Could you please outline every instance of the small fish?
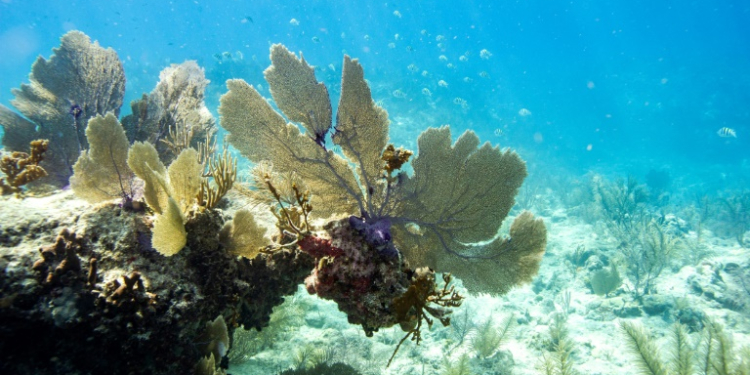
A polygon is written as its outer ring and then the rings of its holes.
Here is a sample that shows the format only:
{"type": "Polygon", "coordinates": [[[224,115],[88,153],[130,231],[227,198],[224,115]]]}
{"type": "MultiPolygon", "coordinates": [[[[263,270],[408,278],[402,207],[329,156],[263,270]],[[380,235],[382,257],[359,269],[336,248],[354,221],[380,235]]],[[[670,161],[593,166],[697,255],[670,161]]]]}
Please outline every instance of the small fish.
{"type": "Polygon", "coordinates": [[[299,25],[299,21],[294,18],[293,18],[289,21],[290,25],[294,26],[298,26],[299,25]]]}
{"type": "Polygon", "coordinates": [[[486,60],[487,60],[493,55],[486,49],[482,49],[480,52],[480,58],[486,60]]]}
{"type": "Polygon", "coordinates": [[[313,36],[315,37],[311,37],[313,38],[311,39],[313,43],[319,43],[320,41],[320,40],[317,36],[313,36]]]}
{"type": "Polygon", "coordinates": [[[530,116],[532,115],[531,111],[525,108],[521,108],[518,113],[521,117],[525,117],[530,116]]]}
{"type": "Polygon", "coordinates": [[[720,137],[727,138],[737,138],[736,132],[734,129],[727,127],[723,127],[717,131],[717,133],[720,137]]]}
{"type": "Polygon", "coordinates": [[[423,95],[427,96],[431,96],[432,94],[429,89],[425,88],[424,87],[421,91],[423,95]]]}
{"type": "Polygon", "coordinates": [[[253,23],[254,23],[253,19],[251,18],[253,17],[247,16],[243,19],[243,23],[248,23],[246,22],[253,23]]]}
{"type": "Polygon", "coordinates": [[[399,18],[402,18],[402,14],[397,10],[396,9],[393,13],[393,15],[399,18]]]}
{"type": "Polygon", "coordinates": [[[438,86],[446,88],[448,87],[448,83],[447,82],[443,80],[439,80],[438,82],[438,86]]]}
{"type": "Polygon", "coordinates": [[[489,76],[489,74],[485,71],[481,71],[479,74],[480,77],[484,78],[488,78],[489,76]]]}
{"type": "Polygon", "coordinates": [[[493,131],[494,135],[500,137],[498,136],[502,136],[504,132],[503,129],[497,128],[493,131]]]}
{"type": "Polygon", "coordinates": [[[388,44],[388,48],[391,49],[395,49],[396,47],[395,43],[392,42],[388,44]]]}
{"type": "Polygon", "coordinates": [[[393,90],[392,94],[394,97],[399,98],[401,99],[406,98],[407,95],[402,90],[398,89],[394,91],[393,90]]]}

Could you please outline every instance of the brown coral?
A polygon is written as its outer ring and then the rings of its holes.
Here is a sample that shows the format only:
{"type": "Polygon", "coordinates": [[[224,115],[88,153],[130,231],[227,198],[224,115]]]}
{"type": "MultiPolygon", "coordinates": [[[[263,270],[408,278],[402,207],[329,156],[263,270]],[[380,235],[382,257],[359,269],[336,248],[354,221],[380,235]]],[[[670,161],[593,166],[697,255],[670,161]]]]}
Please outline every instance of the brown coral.
{"type": "Polygon", "coordinates": [[[435,272],[426,267],[421,267],[414,271],[409,288],[400,296],[394,299],[392,306],[397,320],[407,334],[402,338],[388,362],[388,367],[402,344],[410,337],[418,345],[421,340],[421,331],[423,320],[431,328],[433,321],[430,316],[439,320],[443,326],[448,326],[450,322],[448,307],[459,307],[464,299],[456,290],[454,286],[448,287],[452,279],[449,273],[443,274],[444,285],[442,289],[438,288],[435,282],[435,272]]]}
{"type": "Polygon", "coordinates": [[[38,272],[42,281],[46,285],[54,285],[60,283],[65,284],[76,283],[83,280],[83,275],[81,271],[81,262],[77,254],[83,248],[83,239],[76,235],[77,234],[64,227],[56,238],[55,244],[38,249],[42,258],[38,260],[31,266],[34,271],[38,272]]]}
{"type": "Polygon", "coordinates": [[[400,148],[396,149],[392,144],[389,144],[383,152],[381,160],[385,162],[385,166],[383,168],[387,173],[390,178],[392,172],[400,170],[403,165],[409,161],[409,159],[413,154],[411,151],[400,148]]]}
{"type": "Polygon", "coordinates": [[[95,116],[113,112],[117,117],[124,96],[125,78],[122,65],[115,51],[101,47],[80,31],[70,31],[62,37],[60,45],[49,60],[39,57],[33,65],[29,83],[13,90],[15,98],[11,103],[22,115],[15,113],[5,106],[0,105],[0,123],[4,128],[3,144],[7,149],[19,151],[25,148],[31,140],[41,138],[54,140],[42,167],[46,169],[57,184],[65,185],[73,172],[71,167],[87,144],[84,135],[88,121],[95,116]]]}
{"type": "Polygon", "coordinates": [[[7,176],[0,179],[0,194],[4,195],[21,192],[21,186],[47,175],[47,171],[39,165],[44,159],[44,154],[48,148],[49,140],[35,140],[30,143],[30,153],[18,152],[14,152],[9,155],[5,155],[0,161],[0,170],[7,176]]]}

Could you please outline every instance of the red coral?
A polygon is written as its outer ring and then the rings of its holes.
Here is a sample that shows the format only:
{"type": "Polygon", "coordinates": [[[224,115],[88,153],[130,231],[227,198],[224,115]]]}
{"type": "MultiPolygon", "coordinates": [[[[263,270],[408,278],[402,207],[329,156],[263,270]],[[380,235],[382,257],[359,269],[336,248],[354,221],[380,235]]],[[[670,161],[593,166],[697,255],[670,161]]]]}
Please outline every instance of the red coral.
{"type": "Polygon", "coordinates": [[[336,257],[344,254],[343,250],[332,245],[330,240],[312,236],[307,236],[299,240],[298,245],[303,251],[317,259],[319,259],[327,256],[336,257]]]}

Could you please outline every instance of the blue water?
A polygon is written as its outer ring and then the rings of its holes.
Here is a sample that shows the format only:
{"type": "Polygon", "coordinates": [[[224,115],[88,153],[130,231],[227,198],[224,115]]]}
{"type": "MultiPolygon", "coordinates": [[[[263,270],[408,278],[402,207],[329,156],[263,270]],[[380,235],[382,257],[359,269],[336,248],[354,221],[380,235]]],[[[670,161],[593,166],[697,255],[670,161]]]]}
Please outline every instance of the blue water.
{"type": "MultiPolygon", "coordinates": [[[[594,171],[612,180],[631,174],[643,182],[650,171],[666,171],[685,202],[695,195],[724,196],[750,187],[750,1],[549,1],[292,1],[288,0],[218,1],[42,1],[0,0],[0,102],[10,108],[11,90],[27,82],[30,68],[39,55],[48,58],[66,31],[81,30],[101,45],[115,49],[126,70],[127,90],[120,118],[130,113],[129,102],[152,90],[158,81],[160,71],[171,64],[195,59],[211,81],[206,93],[206,104],[218,120],[219,97],[226,92],[225,80],[239,77],[258,87],[262,95],[271,97],[262,72],[270,65],[269,46],[280,42],[315,66],[317,78],[327,84],[335,104],[338,100],[343,55],[359,58],[375,99],[390,113],[392,142],[416,151],[416,138],[426,127],[450,124],[455,138],[467,128],[477,132],[482,140],[518,151],[529,167],[529,179],[536,187],[555,189],[549,178],[562,174],[580,177],[594,171]],[[737,137],[722,137],[716,132],[725,127],[735,130],[737,137]]],[[[564,197],[569,191],[563,188],[552,193],[564,197]]]]}
{"type": "Polygon", "coordinates": [[[416,129],[401,137],[394,126],[393,140],[408,145],[423,127],[450,124],[458,132],[470,127],[486,140],[523,151],[530,161],[584,171],[588,168],[608,169],[623,165],[621,173],[645,173],[648,169],[667,166],[678,174],[680,169],[698,171],[719,166],[731,174],[737,166],[747,165],[750,152],[750,3],[737,1],[630,1],[614,5],[591,1],[576,2],[412,1],[408,2],[282,1],[126,1],[104,3],[95,1],[35,1],[1,0],[0,5],[0,102],[7,105],[12,96],[9,90],[26,81],[30,67],[37,56],[48,57],[64,32],[78,28],[102,45],[116,49],[124,64],[128,81],[125,104],[153,88],[163,67],[189,59],[197,60],[213,82],[206,102],[214,113],[226,78],[242,78],[253,84],[263,84],[262,70],[269,65],[268,50],[271,43],[283,43],[294,51],[302,51],[310,63],[318,67],[318,78],[329,84],[335,96],[344,52],[362,61],[376,101],[382,101],[392,118],[403,115],[416,129]],[[225,52],[243,59],[231,70],[214,56],[225,52]],[[715,132],[725,126],[736,130],[737,138],[720,138],[715,132]],[[483,48],[492,54],[488,60],[479,57],[483,48]],[[523,108],[531,112],[529,116],[518,115],[523,108]],[[456,98],[466,100],[463,109],[456,98]],[[406,97],[393,96],[397,89],[406,97]],[[437,86],[442,79],[449,87],[437,86]],[[425,87],[432,95],[421,94],[425,87]]]}

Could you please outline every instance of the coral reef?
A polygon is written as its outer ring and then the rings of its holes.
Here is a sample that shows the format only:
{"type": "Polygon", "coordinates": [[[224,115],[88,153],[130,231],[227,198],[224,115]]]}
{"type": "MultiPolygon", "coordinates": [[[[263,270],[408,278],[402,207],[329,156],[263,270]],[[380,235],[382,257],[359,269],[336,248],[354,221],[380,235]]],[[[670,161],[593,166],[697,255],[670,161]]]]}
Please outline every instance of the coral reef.
{"type": "Polygon", "coordinates": [[[20,152],[13,152],[9,155],[4,155],[0,161],[0,169],[6,176],[0,179],[0,195],[17,194],[21,192],[21,186],[47,175],[46,170],[39,165],[44,159],[44,153],[47,151],[49,143],[47,140],[35,140],[30,143],[30,153],[20,152]]]}
{"type": "Polygon", "coordinates": [[[270,47],[272,65],[264,72],[274,100],[286,118],[301,125],[305,132],[276,112],[254,87],[241,80],[228,80],[229,92],[222,96],[219,110],[222,124],[230,133],[228,140],[245,156],[256,164],[256,183],[271,193],[259,197],[275,208],[280,234],[280,248],[294,243],[318,261],[305,283],[309,292],[335,301],[352,323],[360,324],[368,335],[382,327],[400,324],[407,333],[401,342],[410,337],[419,343],[421,322],[432,324],[428,314],[448,325],[449,319],[442,307],[457,307],[462,297],[445,285],[441,290],[434,282],[434,271],[425,268],[414,271],[409,265],[428,266],[438,272],[454,272],[470,289],[503,293],[519,283],[529,282],[538,269],[546,244],[546,228],[527,211],[518,216],[511,226],[510,238],[497,237],[498,229],[512,207],[516,193],[526,175],[525,163],[514,152],[501,150],[487,143],[481,146],[477,136],[469,130],[451,146],[450,128],[428,129],[419,138],[419,152],[413,162],[414,172],[411,176],[399,169],[411,158],[411,152],[388,144],[388,119],[386,111],[373,101],[360,64],[345,55],[336,124],[332,126],[331,106],[326,87],[316,80],[312,69],[302,57],[298,58],[280,44],[270,47]],[[328,220],[323,233],[310,226],[308,216],[328,220]],[[302,181],[305,188],[293,181],[288,194],[280,194],[277,181],[288,185],[292,180],[302,181]],[[330,142],[340,147],[343,156],[327,148],[327,134],[332,130],[330,142]]]}
{"type": "Polygon", "coordinates": [[[312,258],[300,252],[282,251],[260,255],[253,259],[240,258],[228,253],[219,242],[219,232],[223,222],[222,214],[210,211],[189,220],[185,225],[188,235],[185,248],[174,256],[166,257],[154,251],[140,237],[148,231],[148,216],[114,205],[103,205],[80,214],[67,213],[58,224],[63,227],[53,244],[35,248],[25,243],[3,251],[0,260],[0,296],[13,296],[0,309],[1,331],[4,339],[0,343],[0,371],[4,373],[44,373],[61,372],[129,374],[190,374],[196,364],[212,352],[216,355],[215,364],[227,364],[223,358],[229,348],[228,339],[222,339],[206,347],[197,343],[212,341],[206,339],[206,326],[223,315],[229,335],[236,327],[261,328],[267,324],[273,307],[281,303],[282,296],[292,294],[313,266],[312,258]]]}
{"type": "Polygon", "coordinates": [[[497,234],[526,175],[525,164],[516,153],[480,141],[473,132],[466,132],[453,143],[449,127],[427,130],[420,137],[417,155],[388,143],[388,115],[373,99],[358,61],[345,56],[335,127],[327,88],[316,80],[312,67],[279,44],[271,47],[272,66],[264,72],[274,98],[286,119],[243,80],[230,80],[219,111],[232,143],[256,165],[253,174],[258,190],[250,194],[260,207],[270,206],[278,231],[270,240],[254,211],[238,209],[230,220],[219,202],[234,184],[238,168],[226,149],[217,156],[213,136],[216,124],[202,101],[207,82],[201,69],[192,61],[164,69],[153,93],[132,104],[133,114],[118,122],[124,79],[121,65],[113,51],[101,49],[80,32],[70,32],[48,62],[40,58],[34,66],[30,84],[17,91],[14,105],[28,120],[2,106],[0,116],[9,149],[38,135],[48,135],[56,181],[63,185],[74,171],[72,186],[76,195],[98,205],[81,207],[43,228],[60,232],[51,246],[51,238],[2,240],[18,247],[2,251],[0,285],[1,303],[0,371],[7,373],[64,372],[130,374],[224,373],[232,332],[239,327],[260,329],[268,324],[271,311],[303,281],[309,293],[334,301],[352,324],[360,324],[368,337],[379,329],[398,325],[405,333],[390,359],[407,339],[420,343],[424,324],[450,324],[450,312],[464,300],[452,284],[452,271],[472,290],[504,293],[514,286],[532,280],[546,247],[546,227],[529,212],[520,213],[511,224],[509,239],[497,234]],[[411,160],[414,172],[411,176],[401,169],[411,160]],[[28,344],[37,347],[30,355],[23,351],[28,344]],[[340,154],[327,148],[331,142],[340,148],[340,154]],[[136,210],[142,194],[146,207],[136,210]]]}
{"type": "Polygon", "coordinates": [[[88,36],[78,31],[71,31],[62,36],[60,47],[53,50],[53,55],[49,60],[39,57],[33,65],[29,83],[13,90],[15,98],[11,103],[21,115],[0,104],[0,124],[4,129],[3,144],[8,150],[21,151],[34,139],[49,139],[50,147],[47,156],[41,166],[50,173],[50,182],[60,186],[65,186],[73,172],[72,168],[81,151],[89,146],[84,136],[89,119],[112,112],[118,117],[125,90],[125,78],[122,64],[114,50],[101,48],[96,42],[92,43],[88,36]]]}

